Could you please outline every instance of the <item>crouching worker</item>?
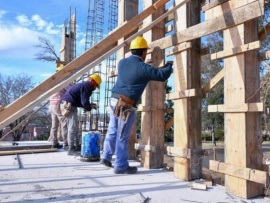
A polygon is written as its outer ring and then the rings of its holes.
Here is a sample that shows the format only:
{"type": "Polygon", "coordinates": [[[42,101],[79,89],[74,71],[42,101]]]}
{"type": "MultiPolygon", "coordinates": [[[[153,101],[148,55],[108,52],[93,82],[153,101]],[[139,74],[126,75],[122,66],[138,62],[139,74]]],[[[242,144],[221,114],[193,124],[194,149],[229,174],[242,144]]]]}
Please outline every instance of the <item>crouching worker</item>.
{"type": "Polygon", "coordinates": [[[80,83],[78,83],[69,88],[67,92],[63,95],[61,105],[61,111],[64,116],[66,116],[67,120],[67,124],[68,132],[67,136],[68,142],[68,155],[76,155],[78,150],[79,143],[78,128],[78,122],[77,107],[82,107],[85,111],[90,111],[97,108],[96,104],[92,103],[90,103],[90,98],[92,94],[93,91],[97,88],[99,88],[102,81],[100,76],[96,73],[89,76],[88,81],[84,81],[80,83]]]}
{"type": "Polygon", "coordinates": [[[129,166],[128,159],[128,143],[132,126],[136,118],[136,105],[149,81],[166,81],[172,73],[172,62],[167,62],[165,66],[161,68],[156,68],[150,65],[151,61],[150,59],[146,64],[145,62],[148,46],[147,42],[143,37],[139,36],[132,41],[130,47],[132,55],[127,58],[120,60],[118,66],[118,75],[117,80],[112,90],[112,94],[110,100],[110,119],[101,157],[100,163],[108,167],[112,167],[111,159],[114,154],[116,155],[114,166],[114,174],[133,174],[137,172],[137,167],[129,166]]]}

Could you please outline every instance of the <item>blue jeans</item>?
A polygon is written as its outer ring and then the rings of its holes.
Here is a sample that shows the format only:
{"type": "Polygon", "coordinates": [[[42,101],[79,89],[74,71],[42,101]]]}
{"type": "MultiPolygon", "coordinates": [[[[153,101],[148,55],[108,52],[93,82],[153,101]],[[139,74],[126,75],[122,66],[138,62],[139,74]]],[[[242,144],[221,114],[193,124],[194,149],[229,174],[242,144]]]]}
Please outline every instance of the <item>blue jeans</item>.
{"type": "Polygon", "coordinates": [[[136,111],[132,112],[129,117],[121,139],[120,138],[120,132],[124,125],[124,121],[114,116],[114,109],[118,99],[112,98],[110,100],[110,119],[107,133],[104,141],[103,152],[101,156],[102,159],[107,159],[105,160],[111,161],[114,154],[115,152],[116,156],[114,164],[114,169],[117,170],[125,170],[129,167],[128,160],[128,143],[132,126],[136,118],[136,111]]]}

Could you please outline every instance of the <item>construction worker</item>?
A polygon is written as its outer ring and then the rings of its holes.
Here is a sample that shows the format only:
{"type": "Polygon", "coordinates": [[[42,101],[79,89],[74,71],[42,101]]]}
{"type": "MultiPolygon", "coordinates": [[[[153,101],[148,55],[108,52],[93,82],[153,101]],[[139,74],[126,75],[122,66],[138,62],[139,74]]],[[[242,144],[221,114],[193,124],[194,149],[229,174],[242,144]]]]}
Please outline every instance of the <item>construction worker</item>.
{"type": "Polygon", "coordinates": [[[93,91],[97,88],[99,88],[102,81],[100,76],[96,73],[94,73],[88,77],[88,80],[74,85],[64,94],[62,98],[61,109],[63,115],[66,116],[67,120],[68,134],[67,139],[68,137],[68,155],[76,155],[79,148],[78,123],[77,107],[81,107],[85,109],[86,111],[90,111],[93,109],[97,109],[97,105],[94,103],[90,103],[90,98],[92,94],[93,91]]]}
{"type": "MultiPolygon", "coordinates": [[[[49,98],[50,106],[49,105],[49,110],[51,114],[52,123],[50,133],[50,141],[51,139],[53,144],[52,146],[53,148],[57,148],[59,149],[63,147],[63,145],[59,144],[58,139],[58,135],[57,137],[59,127],[60,125],[61,130],[61,134],[63,138],[63,141],[64,145],[67,145],[67,121],[65,117],[61,114],[60,108],[61,98],[69,87],[70,86],[67,86],[54,94],[49,98]]],[[[56,68],[56,72],[57,72],[63,69],[64,67],[65,66],[61,65],[56,68]]]]}
{"type": "Polygon", "coordinates": [[[145,63],[147,53],[148,45],[145,39],[141,35],[132,41],[130,45],[130,49],[132,55],[119,61],[118,68],[118,75],[117,80],[112,90],[112,94],[110,100],[110,119],[106,136],[104,142],[103,150],[100,163],[108,167],[112,167],[111,159],[114,154],[116,155],[114,166],[114,174],[133,174],[137,172],[137,167],[130,167],[128,161],[128,141],[130,136],[131,128],[136,118],[136,105],[149,81],[165,81],[171,76],[173,62],[167,62],[163,68],[155,68],[149,64],[153,61],[149,60],[145,63]]]}

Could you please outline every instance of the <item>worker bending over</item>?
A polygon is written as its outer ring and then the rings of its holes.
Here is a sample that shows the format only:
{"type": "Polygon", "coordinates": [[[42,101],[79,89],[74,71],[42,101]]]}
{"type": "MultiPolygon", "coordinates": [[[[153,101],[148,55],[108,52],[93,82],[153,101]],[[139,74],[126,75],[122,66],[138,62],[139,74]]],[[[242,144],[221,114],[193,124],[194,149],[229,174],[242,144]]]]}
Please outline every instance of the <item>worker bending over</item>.
{"type": "Polygon", "coordinates": [[[79,124],[77,112],[77,107],[82,107],[85,111],[90,111],[97,108],[97,105],[93,103],[90,103],[90,98],[92,94],[93,91],[97,88],[99,88],[102,81],[100,76],[97,73],[93,74],[88,77],[88,81],[84,81],[80,83],[78,83],[69,88],[67,92],[63,95],[62,99],[61,108],[62,114],[67,117],[68,137],[68,155],[76,155],[77,151],[81,149],[78,148],[79,144],[78,127],[79,124]]]}

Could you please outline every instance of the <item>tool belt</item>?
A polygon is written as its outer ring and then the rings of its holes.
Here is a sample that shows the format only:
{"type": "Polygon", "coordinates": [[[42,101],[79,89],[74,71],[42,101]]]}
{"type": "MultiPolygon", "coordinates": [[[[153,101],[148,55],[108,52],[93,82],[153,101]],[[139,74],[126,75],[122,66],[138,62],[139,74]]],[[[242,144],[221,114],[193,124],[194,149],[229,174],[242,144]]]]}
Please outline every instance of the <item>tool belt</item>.
{"type": "Polygon", "coordinates": [[[61,105],[61,114],[66,117],[68,116],[68,115],[72,110],[72,106],[70,102],[64,101],[63,105],[61,105]]]}
{"type": "Polygon", "coordinates": [[[135,100],[130,99],[130,98],[123,95],[120,95],[117,103],[114,110],[114,116],[119,117],[123,120],[125,120],[127,116],[130,109],[132,109],[132,107],[135,103],[135,100]]]}

